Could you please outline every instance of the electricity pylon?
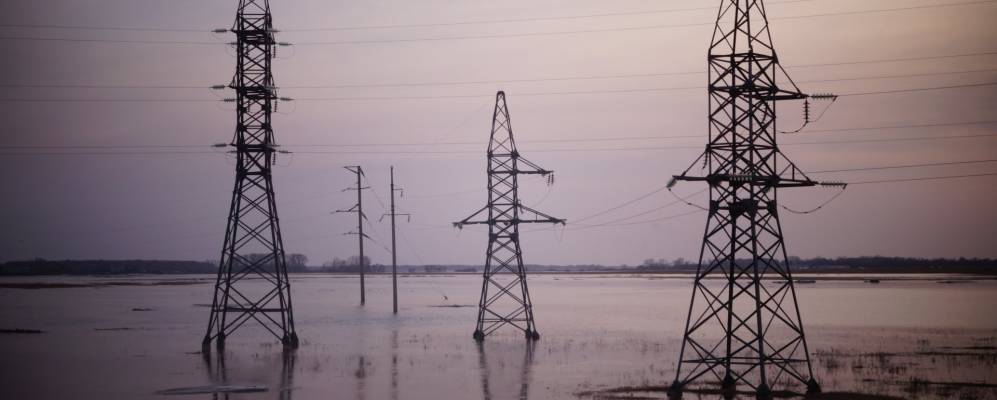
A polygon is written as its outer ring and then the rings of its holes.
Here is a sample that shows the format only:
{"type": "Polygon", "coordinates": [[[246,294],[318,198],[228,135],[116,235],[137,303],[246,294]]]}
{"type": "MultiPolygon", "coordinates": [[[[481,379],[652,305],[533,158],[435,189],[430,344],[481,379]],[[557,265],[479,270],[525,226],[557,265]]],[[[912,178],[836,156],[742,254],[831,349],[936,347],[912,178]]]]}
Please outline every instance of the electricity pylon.
{"type": "Polygon", "coordinates": [[[486,255],[476,328],[472,336],[479,341],[503,326],[510,325],[523,331],[528,339],[536,340],[540,337],[536,328],[519,238],[519,223],[542,223],[565,224],[565,220],[552,217],[521,204],[518,195],[518,176],[531,174],[548,177],[548,183],[552,183],[553,172],[542,168],[520,156],[516,148],[504,92],[499,91],[497,95],[487,156],[488,204],[460,222],[455,222],[454,226],[460,228],[465,225],[482,224],[489,226],[489,242],[486,255]]]}
{"type": "Polygon", "coordinates": [[[299,340],[294,327],[290,288],[272,181],[271,168],[277,151],[271,123],[271,113],[278,99],[271,70],[271,64],[276,46],[268,0],[241,0],[234,25],[231,30],[236,36],[237,72],[228,86],[236,91],[237,128],[231,145],[236,149],[236,177],[208,326],[202,345],[206,349],[213,339],[220,350],[227,337],[249,320],[254,320],[279,339],[287,347],[296,348],[299,340]]]}
{"type": "Polygon", "coordinates": [[[357,235],[359,244],[359,258],[358,260],[360,272],[360,304],[365,305],[365,270],[364,247],[364,240],[369,238],[363,231],[363,223],[367,218],[363,212],[362,203],[362,191],[369,188],[362,185],[362,179],[364,176],[361,165],[343,167],[356,175],[356,186],[353,188],[347,188],[343,191],[355,190],[357,193],[357,203],[349,209],[343,210],[336,210],[335,213],[357,213],[358,219],[357,231],[348,232],[347,235],[357,235]]]}
{"type": "Polygon", "coordinates": [[[707,222],[675,379],[670,390],[671,397],[679,397],[689,384],[702,380],[717,380],[726,395],[733,395],[738,385],[746,385],[760,398],[770,397],[773,384],[804,383],[810,394],[821,390],[814,376],[778,215],[777,192],[779,188],[824,185],[810,179],[778,150],[776,138],[776,105],[777,101],[806,99],[780,65],[773,46],[762,0],[724,0],[720,9],[709,53],[709,142],[703,155],[675,180],[704,181],[709,185],[710,198],[707,222]],[[689,171],[698,166],[705,170],[701,177],[689,171]]]}

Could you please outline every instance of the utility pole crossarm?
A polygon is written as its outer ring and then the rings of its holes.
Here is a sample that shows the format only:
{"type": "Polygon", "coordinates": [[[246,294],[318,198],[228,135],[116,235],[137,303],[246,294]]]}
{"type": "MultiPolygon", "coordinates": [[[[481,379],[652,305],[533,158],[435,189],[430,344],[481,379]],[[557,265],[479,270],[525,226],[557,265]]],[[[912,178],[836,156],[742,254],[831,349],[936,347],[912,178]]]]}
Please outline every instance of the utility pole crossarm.
{"type": "Polygon", "coordinates": [[[348,236],[357,235],[361,236],[364,238],[369,240],[373,240],[370,236],[364,233],[360,233],[355,231],[350,231],[342,234],[343,235],[350,235],[348,236]]]}

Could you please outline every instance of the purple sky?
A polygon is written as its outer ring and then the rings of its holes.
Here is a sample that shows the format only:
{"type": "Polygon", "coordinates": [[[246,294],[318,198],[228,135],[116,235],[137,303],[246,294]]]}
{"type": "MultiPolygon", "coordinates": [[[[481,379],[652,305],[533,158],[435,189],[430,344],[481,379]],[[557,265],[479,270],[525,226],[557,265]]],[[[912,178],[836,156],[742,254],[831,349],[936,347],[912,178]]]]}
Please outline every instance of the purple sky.
{"type": "MultiPolygon", "coordinates": [[[[647,258],[697,257],[705,213],[642,223],[695,210],[679,204],[622,221],[631,225],[586,227],[571,222],[655,190],[694,161],[706,140],[706,74],[693,74],[522,82],[530,79],[654,74],[703,71],[715,10],[649,13],[636,12],[711,7],[718,1],[387,1],[371,2],[302,0],[272,4],[279,40],[298,44],[292,49],[282,48],[274,70],[281,94],[301,100],[283,106],[274,120],[278,141],[295,155],[281,158],[274,177],[286,251],[307,254],[314,264],[355,254],[355,239],[340,234],[354,228],[355,218],[328,212],[352,205],[354,194],[340,192],[354,179],[342,165],[362,164],[382,201],[386,202],[389,164],[396,166],[396,180],[406,191],[398,206],[413,214],[412,222],[400,224],[399,263],[476,263],[482,260],[486,238],[481,227],[456,231],[448,226],[484,205],[484,156],[495,90],[506,90],[519,149],[526,158],[556,172],[556,184],[549,188],[540,180],[526,180],[520,190],[525,203],[569,222],[568,229],[531,232],[522,237],[526,262],[550,264],[636,264],[647,258]],[[503,83],[314,89],[307,86],[448,82],[498,81],[503,83]],[[699,138],[542,143],[546,140],[687,136],[699,138]],[[460,145],[324,147],[317,145],[473,142],[460,145]],[[447,23],[448,25],[375,29],[311,31],[307,29],[447,23]],[[690,89],[561,95],[539,93],[694,87],[690,89]],[[595,15],[625,15],[494,23],[448,23],[595,15]],[[396,41],[454,36],[475,37],[457,40],[396,41]],[[495,37],[501,35],[567,31],[577,33],[495,37]]],[[[220,44],[79,42],[0,39],[3,84],[188,86],[194,88],[6,88],[2,99],[199,99],[186,102],[3,102],[1,146],[43,146],[40,149],[0,149],[0,172],[5,186],[0,204],[0,260],[32,258],[163,258],[216,260],[220,248],[233,178],[233,160],[208,146],[230,140],[235,125],[231,104],[210,101],[233,93],[207,90],[208,85],[228,83],[235,65],[231,50],[220,44]],[[48,148],[44,146],[139,146],[134,148],[48,148]]],[[[841,94],[995,82],[997,78],[997,54],[922,59],[926,57],[995,52],[997,2],[814,0],[768,2],[773,37],[783,63],[803,91],[841,94]],[[948,2],[961,5],[839,15],[857,11],[920,7],[948,2]],[[854,64],[839,63],[900,58],[921,60],[854,64]]],[[[997,257],[994,176],[961,179],[856,185],[823,210],[809,215],[782,214],[789,254],[803,256],[997,257]]],[[[816,123],[797,136],[781,136],[784,152],[806,171],[993,159],[997,153],[994,125],[964,123],[997,120],[995,86],[843,97],[816,123]],[[928,124],[935,127],[849,131],[835,129],[928,124]],[[975,136],[948,139],[908,140],[944,136],[975,136]]],[[[0,4],[0,37],[223,42],[233,38],[207,31],[231,25],[236,1],[8,0],[0,4]],[[25,28],[11,24],[194,29],[198,32],[25,28]]],[[[995,162],[946,166],[813,174],[813,178],[853,182],[996,172],[995,162]]],[[[675,200],[666,191],[581,224],[597,225],[648,211],[675,200]]],[[[781,191],[782,204],[799,209],[812,208],[835,194],[835,189],[812,188],[781,191]]],[[[369,191],[367,209],[377,227],[375,239],[388,246],[388,223],[375,223],[382,211],[369,191]]],[[[800,103],[780,104],[782,129],[799,126],[800,103]]],[[[390,262],[389,254],[375,244],[370,252],[375,262],[390,262]]],[[[703,187],[686,183],[675,188],[682,195],[703,187]]]]}

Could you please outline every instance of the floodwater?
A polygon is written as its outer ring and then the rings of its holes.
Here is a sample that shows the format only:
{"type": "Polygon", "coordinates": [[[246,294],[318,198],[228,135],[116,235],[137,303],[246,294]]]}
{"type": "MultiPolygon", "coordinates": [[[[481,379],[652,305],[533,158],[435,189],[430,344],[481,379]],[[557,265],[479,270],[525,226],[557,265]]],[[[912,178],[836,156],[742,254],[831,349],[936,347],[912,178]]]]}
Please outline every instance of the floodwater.
{"type": "MultiPolygon", "coordinates": [[[[356,275],[291,275],[300,349],[287,353],[259,327],[247,324],[228,340],[224,354],[213,353],[207,361],[199,352],[207,318],[213,279],[207,276],[29,277],[0,279],[0,329],[37,329],[43,334],[0,333],[0,398],[5,399],[366,399],[573,399],[666,398],[660,387],[672,382],[692,286],[690,276],[660,275],[531,275],[530,286],[541,340],[530,345],[517,330],[501,330],[478,346],[472,337],[481,277],[473,275],[399,276],[400,313],[392,316],[390,276],[368,276],[368,305],[359,307],[359,283],[356,275]],[[25,283],[75,284],[79,287],[23,287],[25,283]]],[[[824,280],[796,286],[816,375],[826,392],[864,393],[914,399],[996,399],[997,390],[997,280],[958,281],[956,276],[912,276],[874,284],[856,280],[824,280]]],[[[686,393],[685,399],[718,399],[719,395],[686,393]]]]}

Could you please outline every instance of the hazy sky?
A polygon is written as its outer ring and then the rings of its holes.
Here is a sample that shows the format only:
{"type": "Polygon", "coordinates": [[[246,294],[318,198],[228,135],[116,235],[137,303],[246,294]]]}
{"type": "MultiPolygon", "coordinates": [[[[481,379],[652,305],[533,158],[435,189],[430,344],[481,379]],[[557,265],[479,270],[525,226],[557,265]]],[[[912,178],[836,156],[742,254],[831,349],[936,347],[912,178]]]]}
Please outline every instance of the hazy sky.
{"type": "MultiPolygon", "coordinates": [[[[352,205],[354,192],[341,192],[354,178],[340,166],[362,164],[382,201],[386,203],[389,164],[396,166],[396,180],[406,191],[398,206],[413,215],[411,223],[400,223],[400,263],[481,263],[487,238],[482,227],[456,231],[448,225],[485,204],[485,151],[495,90],[505,89],[521,154],[556,173],[555,186],[527,179],[519,191],[526,204],[569,221],[568,229],[548,229],[522,235],[526,262],[550,264],[635,264],[646,258],[697,257],[706,216],[693,209],[682,205],[653,210],[674,200],[666,191],[573,226],[571,222],[651,192],[688,166],[702,150],[707,130],[705,55],[718,1],[363,1],[297,0],[272,3],[279,40],[297,44],[280,50],[274,73],[282,95],[300,99],[282,106],[274,121],[278,141],[295,155],[281,157],[274,176],[286,251],[307,254],[314,264],[355,254],[355,238],[340,234],[354,228],[355,217],[329,213],[352,205]],[[600,140],[611,138],[691,136],[698,138],[600,140]],[[333,147],[345,144],[410,144],[406,146],[333,147]],[[456,82],[488,83],[419,86],[414,83],[456,82]],[[404,84],[323,89],[314,86],[404,84]],[[385,26],[390,28],[346,30],[310,29],[385,26]],[[563,139],[595,139],[599,141],[536,142],[563,139]],[[410,39],[464,37],[447,41],[410,39]],[[536,18],[601,15],[574,19],[536,18]],[[610,75],[618,78],[562,79],[610,75]],[[542,95],[553,92],[591,92],[578,94],[542,95]],[[592,227],[609,221],[628,224],[592,227]]],[[[237,1],[201,0],[8,0],[0,3],[2,84],[165,86],[173,88],[5,88],[2,99],[133,99],[128,102],[3,102],[0,171],[4,186],[0,209],[0,258],[157,258],[215,260],[219,255],[234,175],[234,160],[209,145],[230,140],[234,127],[233,105],[212,100],[234,94],[206,89],[229,81],[235,61],[225,35],[211,35],[210,29],[230,26],[237,1]],[[10,24],[153,28],[165,31],[97,30],[15,27],[10,24]],[[27,40],[22,38],[115,39],[112,43],[27,40]],[[168,41],[159,45],[126,41],[168,41]]],[[[997,2],[945,0],[813,0],[768,2],[773,37],[783,64],[804,91],[842,94],[997,82],[997,2]],[[847,62],[918,58],[918,60],[853,64],[847,62]],[[855,11],[905,8],[864,14],[855,11]],[[918,8],[947,2],[956,6],[918,8]]],[[[789,254],[807,257],[872,255],[997,257],[994,176],[961,179],[856,185],[822,211],[808,215],[782,214],[789,254]]],[[[817,124],[797,136],[781,136],[784,152],[806,171],[997,159],[994,124],[964,124],[996,120],[997,94],[994,85],[953,89],[841,97],[817,124]],[[936,124],[919,128],[839,131],[834,129],[936,124]]],[[[997,172],[995,162],[959,165],[813,174],[814,178],[853,182],[997,172]]],[[[780,191],[782,203],[796,209],[812,208],[836,193],[834,189],[811,188],[780,191]]],[[[389,246],[388,223],[376,223],[382,211],[369,190],[365,205],[379,242],[389,246]]],[[[780,104],[781,128],[793,129],[800,124],[800,103],[780,104]]],[[[374,262],[390,262],[389,253],[372,244],[374,262]]],[[[703,187],[688,182],[675,188],[680,195],[694,193],[703,187]]]]}

